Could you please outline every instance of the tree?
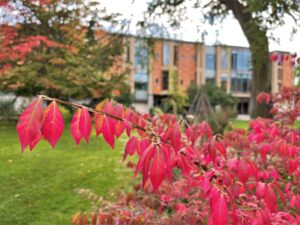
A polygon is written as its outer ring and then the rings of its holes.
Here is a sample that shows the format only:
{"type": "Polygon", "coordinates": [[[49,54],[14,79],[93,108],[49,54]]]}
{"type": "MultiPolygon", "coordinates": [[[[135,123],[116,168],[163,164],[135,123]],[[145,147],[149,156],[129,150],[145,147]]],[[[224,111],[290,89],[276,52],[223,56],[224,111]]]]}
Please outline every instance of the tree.
{"type": "MultiPolygon", "coordinates": [[[[252,107],[251,117],[262,116],[266,116],[269,108],[264,105],[260,105],[256,103],[255,99],[259,92],[271,92],[271,75],[269,65],[269,49],[267,32],[275,27],[283,25],[285,21],[284,20],[286,15],[290,16],[296,22],[300,20],[299,5],[299,1],[295,0],[286,0],[288,1],[278,0],[209,0],[203,5],[201,1],[195,0],[191,5],[195,8],[202,10],[208,9],[208,14],[204,17],[213,23],[216,18],[223,18],[230,13],[232,13],[239,23],[249,43],[252,56],[252,75],[253,73],[251,92],[251,98],[250,100],[252,107]]],[[[176,0],[172,1],[168,0],[152,0],[149,5],[148,10],[152,15],[164,13],[168,13],[171,17],[173,24],[178,24],[183,17],[188,17],[188,15],[184,15],[184,7],[190,7],[185,4],[189,1],[183,0],[176,0]],[[177,15],[181,16],[179,19],[177,15]]]]}
{"type": "Polygon", "coordinates": [[[109,34],[105,32],[102,23],[115,24],[117,15],[109,15],[104,11],[99,9],[99,5],[93,2],[72,0],[65,1],[59,0],[48,1],[14,0],[1,7],[6,10],[6,12],[13,24],[1,24],[1,30],[6,29],[0,33],[0,46],[5,47],[2,56],[0,51],[0,68],[2,65],[2,72],[0,72],[0,90],[7,92],[13,92],[17,95],[30,96],[42,93],[56,97],[66,98],[71,97],[111,97],[113,90],[127,90],[126,76],[128,71],[120,66],[120,62],[123,50],[121,36],[116,34],[109,34]],[[17,15],[11,19],[12,9],[17,15]]]}

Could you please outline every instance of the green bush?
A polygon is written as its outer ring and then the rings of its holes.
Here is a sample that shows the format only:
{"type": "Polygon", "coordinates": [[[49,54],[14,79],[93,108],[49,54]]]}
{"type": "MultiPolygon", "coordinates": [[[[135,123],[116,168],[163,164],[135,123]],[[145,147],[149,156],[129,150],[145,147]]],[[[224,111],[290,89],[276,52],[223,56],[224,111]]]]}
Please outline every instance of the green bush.
{"type": "Polygon", "coordinates": [[[218,87],[213,84],[207,83],[209,84],[204,85],[200,87],[195,84],[193,84],[189,87],[188,92],[188,96],[189,104],[192,104],[193,100],[200,88],[204,89],[205,93],[208,95],[210,102],[213,107],[215,107],[219,104],[222,108],[229,107],[234,107],[238,103],[238,99],[230,94],[229,94],[224,90],[222,88],[218,87]]]}
{"type": "Polygon", "coordinates": [[[18,114],[14,108],[14,102],[11,100],[1,100],[0,103],[0,120],[4,121],[8,121],[17,120],[18,114]]]}
{"type": "Polygon", "coordinates": [[[161,108],[157,107],[151,107],[149,111],[151,112],[149,113],[153,116],[156,115],[160,115],[164,114],[163,110],[161,108]]]}

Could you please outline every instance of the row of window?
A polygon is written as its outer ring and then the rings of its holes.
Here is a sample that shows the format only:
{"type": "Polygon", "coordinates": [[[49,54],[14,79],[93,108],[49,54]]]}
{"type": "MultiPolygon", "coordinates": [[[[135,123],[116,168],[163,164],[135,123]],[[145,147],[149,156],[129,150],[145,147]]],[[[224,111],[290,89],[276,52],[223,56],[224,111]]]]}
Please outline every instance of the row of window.
{"type": "MultiPolygon", "coordinates": [[[[230,58],[228,58],[228,53],[226,49],[221,49],[221,67],[223,70],[227,69],[229,64],[227,60],[230,60],[231,70],[243,71],[247,71],[251,70],[251,52],[247,49],[232,50],[230,58]]],[[[179,47],[176,45],[172,45],[166,41],[163,45],[163,52],[162,59],[163,65],[171,65],[178,66],[178,64],[180,57],[179,47]],[[172,54],[172,60],[170,57],[172,54]]],[[[143,62],[148,62],[148,51],[145,43],[141,41],[135,41],[135,55],[134,62],[135,66],[139,66],[144,65],[143,62]]],[[[208,71],[215,71],[216,67],[216,48],[211,46],[206,46],[205,63],[205,69],[208,71]]],[[[126,57],[126,61],[129,62],[130,56],[130,49],[127,45],[126,57]]],[[[190,59],[194,60],[197,58],[194,56],[190,59]]]]}
{"type": "MultiPolygon", "coordinates": [[[[250,71],[251,69],[251,54],[249,50],[245,49],[241,50],[234,50],[231,52],[231,56],[230,60],[231,64],[231,70],[238,71],[250,71]]],[[[206,71],[215,71],[216,69],[216,55],[215,48],[213,47],[207,47],[206,50],[205,60],[206,64],[205,67],[206,71]]],[[[228,68],[228,53],[225,49],[221,49],[221,68],[224,70],[228,68]]]]}
{"type": "Polygon", "coordinates": [[[134,77],[134,87],[135,91],[134,95],[134,99],[138,101],[146,101],[148,98],[148,49],[146,43],[142,41],[137,41],[135,42],[134,51],[134,64],[135,68],[134,77]]]}
{"type": "MultiPolygon", "coordinates": [[[[135,72],[134,77],[136,94],[135,95],[135,100],[147,100],[148,78],[148,49],[145,42],[140,41],[136,41],[134,48],[134,58],[135,72]]],[[[240,50],[238,51],[232,51],[231,56],[231,67],[233,71],[249,71],[250,67],[249,65],[251,58],[250,52],[247,50],[240,50]]],[[[206,47],[206,67],[205,75],[207,83],[215,83],[216,52],[214,47],[206,47]]],[[[231,76],[231,91],[236,92],[249,92],[250,88],[250,83],[251,75],[250,73],[245,76],[235,75],[235,72],[231,76]]],[[[170,45],[169,43],[164,43],[163,48],[163,64],[168,65],[171,63],[175,66],[178,65],[179,57],[179,51],[178,46],[174,45],[170,45]],[[173,57],[171,62],[170,55],[174,56],[173,57]],[[169,48],[172,46],[172,49],[169,48]]],[[[169,90],[169,71],[165,70],[162,73],[161,81],[162,79],[161,86],[162,90],[169,90]]],[[[222,48],[221,55],[221,65],[222,69],[226,69],[228,65],[228,54],[226,50],[222,48]]],[[[226,73],[225,77],[221,77],[221,81],[222,87],[226,88],[226,73]]],[[[131,55],[127,52],[128,58],[131,55]]]]}

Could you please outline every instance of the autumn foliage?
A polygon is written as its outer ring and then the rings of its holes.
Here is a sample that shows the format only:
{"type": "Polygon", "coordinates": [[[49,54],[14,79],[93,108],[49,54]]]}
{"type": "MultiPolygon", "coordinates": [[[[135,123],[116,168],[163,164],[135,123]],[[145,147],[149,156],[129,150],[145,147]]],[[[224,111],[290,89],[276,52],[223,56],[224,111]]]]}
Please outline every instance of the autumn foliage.
{"type": "Polygon", "coordinates": [[[130,156],[136,155],[138,159],[137,165],[129,161],[128,166],[135,169],[134,175],[141,176],[141,185],[134,185],[134,192],[123,195],[114,203],[103,202],[99,209],[90,214],[82,213],[75,214],[72,220],[74,225],[96,224],[208,224],[212,225],[239,224],[264,225],[273,224],[284,224],[295,225],[300,223],[300,184],[299,180],[300,170],[300,136],[299,129],[292,125],[300,114],[300,89],[283,88],[281,92],[272,96],[265,93],[258,96],[258,101],[274,105],[271,111],[273,119],[258,118],[250,121],[248,131],[238,129],[227,131],[224,135],[214,134],[209,124],[205,122],[198,124],[189,124],[185,121],[176,119],[176,115],[168,114],[152,117],[140,114],[112,101],[106,101],[95,109],[88,108],[84,106],[44,96],[40,96],[29,105],[21,115],[17,126],[22,152],[28,146],[31,151],[43,137],[53,148],[61,136],[64,126],[63,120],[58,104],[68,104],[77,108],[71,123],[71,133],[77,145],[83,139],[89,143],[93,122],[96,135],[102,135],[108,144],[113,148],[116,140],[124,133],[129,137],[124,150],[124,161],[130,156]],[[45,109],[44,103],[51,102],[45,109]]]}

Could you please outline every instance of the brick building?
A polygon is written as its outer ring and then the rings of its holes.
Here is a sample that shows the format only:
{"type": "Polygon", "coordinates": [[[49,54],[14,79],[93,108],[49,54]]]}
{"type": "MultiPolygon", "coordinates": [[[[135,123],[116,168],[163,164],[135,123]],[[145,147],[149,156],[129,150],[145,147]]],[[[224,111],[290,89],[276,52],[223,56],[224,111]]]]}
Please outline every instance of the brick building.
{"type": "MultiPolygon", "coordinates": [[[[161,99],[167,96],[171,88],[172,77],[171,74],[176,72],[178,80],[178,87],[184,91],[188,89],[191,84],[202,85],[209,82],[223,88],[227,92],[239,98],[237,109],[240,114],[249,114],[249,102],[252,72],[251,74],[251,54],[248,48],[233,46],[228,46],[220,45],[210,46],[199,43],[165,39],[156,39],[149,48],[148,41],[131,36],[125,37],[126,50],[124,54],[125,64],[131,68],[131,77],[130,82],[134,98],[134,106],[141,111],[148,111],[150,107],[160,104],[161,99]]],[[[272,92],[277,92],[281,86],[293,86],[293,68],[291,64],[291,55],[287,52],[277,52],[270,52],[270,55],[276,55],[276,61],[271,63],[272,79],[272,92]]]]}

